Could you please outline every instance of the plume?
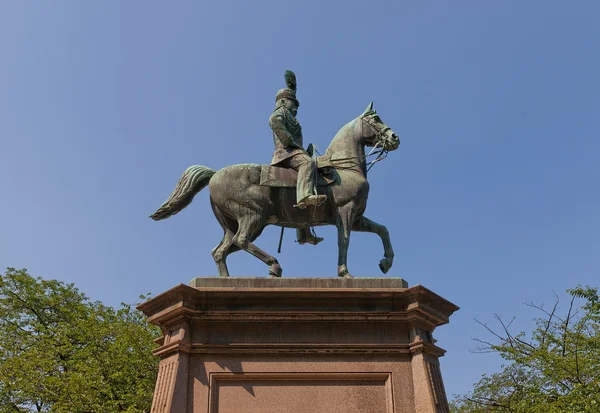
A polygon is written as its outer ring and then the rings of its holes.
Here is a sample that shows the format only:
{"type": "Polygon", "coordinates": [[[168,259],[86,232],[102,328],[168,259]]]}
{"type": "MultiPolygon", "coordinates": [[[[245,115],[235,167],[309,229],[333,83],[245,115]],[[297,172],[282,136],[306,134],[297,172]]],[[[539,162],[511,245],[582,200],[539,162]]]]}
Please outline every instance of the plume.
{"type": "Polygon", "coordinates": [[[297,90],[296,75],[291,71],[290,70],[286,70],[284,76],[288,88],[289,88],[295,91],[297,90]]]}

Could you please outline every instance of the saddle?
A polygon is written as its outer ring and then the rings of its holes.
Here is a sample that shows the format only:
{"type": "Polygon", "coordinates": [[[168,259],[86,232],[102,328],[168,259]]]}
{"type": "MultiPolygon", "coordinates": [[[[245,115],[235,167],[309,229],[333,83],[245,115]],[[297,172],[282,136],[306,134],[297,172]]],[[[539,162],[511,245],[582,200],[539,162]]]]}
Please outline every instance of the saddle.
{"type": "MultiPolygon", "coordinates": [[[[294,169],[268,165],[262,165],[260,183],[261,186],[277,187],[296,187],[297,183],[297,173],[294,169]]],[[[333,166],[329,155],[324,155],[316,158],[317,167],[319,178],[318,176],[317,187],[322,187],[330,185],[338,181],[339,179],[337,172],[333,166]]]]}

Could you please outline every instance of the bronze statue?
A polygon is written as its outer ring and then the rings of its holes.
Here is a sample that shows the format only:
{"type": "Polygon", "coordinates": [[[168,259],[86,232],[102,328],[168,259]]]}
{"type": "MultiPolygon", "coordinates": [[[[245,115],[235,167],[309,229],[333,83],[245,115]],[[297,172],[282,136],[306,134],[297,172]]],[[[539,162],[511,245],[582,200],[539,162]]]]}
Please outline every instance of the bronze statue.
{"type": "MultiPolygon", "coordinates": [[[[297,189],[298,172],[288,167],[296,166],[301,173],[311,169],[312,162],[277,162],[277,149],[273,165],[241,164],[228,166],[218,171],[199,165],[189,167],[183,174],[172,194],[150,218],[157,220],[165,219],[177,213],[190,204],[197,193],[208,185],[210,192],[210,201],[214,214],[224,231],[223,240],[211,251],[221,276],[230,276],[225,262],[228,255],[241,249],[250,253],[268,265],[270,276],[281,277],[282,271],[277,259],[252,244],[268,224],[291,228],[307,228],[311,226],[336,225],[338,232],[338,276],[352,278],[347,267],[347,253],[351,231],[373,232],[380,236],[384,249],[384,257],[378,265],[384,274],[392,267],[394,255],[387,228],[364,217],[369,189],[367,178],[368,165],[367,160],[370,155],[376,156],[370,165],[384,158],[388,152],[397,149],[400,142],[398,137],[378,116],[371,103],[363,113],[340,129],[333,139],[325,154],[317,159],[318,176],[317,193],[323,197],[307,198],[312,196],[310,174],[299,177],[306,189],[297,189]],[[369,154],[365,153],[365,146],[374,147],[369,154]],[[298,202],[307,199],[304,209],[298,202]]],[[[282,159],[292,159],[300,153],[305,161],[299,123],[296,132],[290,133],[287,125],[283,128],[291,135],[291,139],[281,131],[276,119],[274,128],[275,144],[281,143],[283,151],[295,154],[282,159]],[[291,146],[293,142],[299,143],[299,147],[291,146]]],[[[286,95],[282,112],[289,111],[291,115],[283,120],[290,122],[290,130],[295,131],[293,105],[287,101],[295,101],[295,92],[293,98],[286,95]]]]}
{"type": "MultiPolygon", "coordinates": [[[[298,173],[296,195],[297,207],[303,209],[310,205],[318,206],[327,200],[327,195],[318,195],[316,191],[317,166],[315,160],[304,150],[303,143],[302,129],[296,117],[297,112],[300,104],[296,96],[297,84],[295,74],[288,70],[284,75],[287,87],[278,91],[276,97],[276,107],[269,119],[269,124],[272,130],[275,149],[272,160],[270,165],[293,169],[298,173]]],[[[315,236],[311,232],[308,226],[304,226],[297,229],[297,240],[301,245],[307,243],[316,245],[324,239],[315,236]]]]}

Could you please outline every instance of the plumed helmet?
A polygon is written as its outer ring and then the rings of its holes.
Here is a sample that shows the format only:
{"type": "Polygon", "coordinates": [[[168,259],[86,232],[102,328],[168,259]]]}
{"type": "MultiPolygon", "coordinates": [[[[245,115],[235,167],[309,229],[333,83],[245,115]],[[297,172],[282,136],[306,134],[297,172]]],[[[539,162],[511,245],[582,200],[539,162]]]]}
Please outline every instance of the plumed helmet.
{"type": "Polygon", "coordinates": [[[299,102],[296,97],[296,92],[297,88],[296,77],[294,73],[287,69],[284,75],[287,87],[278,91],[276,97],[276,102],[283,98],[293,99],[299,108],[299,102]]]}

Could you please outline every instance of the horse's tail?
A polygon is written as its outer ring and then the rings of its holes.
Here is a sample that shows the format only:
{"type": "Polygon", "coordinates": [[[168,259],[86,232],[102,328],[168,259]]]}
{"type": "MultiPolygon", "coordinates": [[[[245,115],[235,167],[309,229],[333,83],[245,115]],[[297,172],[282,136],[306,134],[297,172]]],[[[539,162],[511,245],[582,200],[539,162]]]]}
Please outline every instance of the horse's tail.
{"type": "Polygon", "coordinates": [[[169,217],[176,214],[189,205],[192,201],[195,195],[207,186],[212,177],[217,171],[207,167],[199,165],[195,165],[186,169],[173,192],[170,196],[149,218],[158,221],[169,217]]]}

